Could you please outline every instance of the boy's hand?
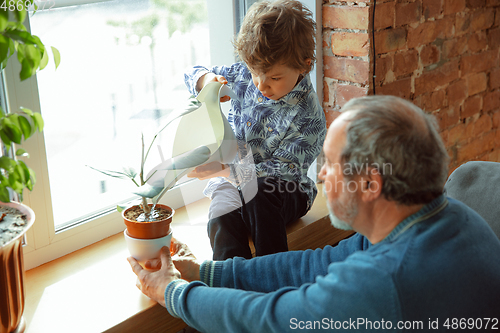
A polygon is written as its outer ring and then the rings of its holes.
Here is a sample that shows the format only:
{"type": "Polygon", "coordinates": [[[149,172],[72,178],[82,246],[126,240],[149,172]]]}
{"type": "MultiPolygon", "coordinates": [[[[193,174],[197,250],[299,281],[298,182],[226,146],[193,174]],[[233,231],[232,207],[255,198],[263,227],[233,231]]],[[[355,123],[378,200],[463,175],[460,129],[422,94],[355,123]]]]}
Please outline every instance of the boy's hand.
{"type": "MultiPolygon", "coordinates": [[[[208,73],[200,77],[200,78],[197,83],[197,90],[199,91],[209,83],[212,82],[218,82],[222,84],[228,84],[227,80],[223,76],[214,74],[215,73],[208,73]]],[[[226,102],[230,100],[230,97],[226,95],[227,96],[223,96],[220,98],[220,102],[226,102]]]]}
{"type": "Polygon", "coordinates": [[[203,180],[215,177],[226,177],[226,178],[230,176],[230,169],[228,165],[222,164],[219,162],[215,161],[197,167],[192,171],[187,174],[187,177],[193,178],[197,178],[203,180]]]}

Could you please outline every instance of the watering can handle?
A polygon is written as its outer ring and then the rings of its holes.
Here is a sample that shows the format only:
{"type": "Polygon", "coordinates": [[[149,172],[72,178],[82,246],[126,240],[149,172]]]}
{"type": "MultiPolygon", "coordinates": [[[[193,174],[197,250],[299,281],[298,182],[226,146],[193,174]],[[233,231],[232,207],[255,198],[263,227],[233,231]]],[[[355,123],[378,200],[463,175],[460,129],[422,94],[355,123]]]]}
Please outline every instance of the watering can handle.
{"type": "Polygon", "coordinates": [[[213,82],[209,82],[200,92],[197,97],[200,102],[207,102],[211,101],[213,103],[219,103],[221,97],[228,96],[232,99],[237,97],[235,93],[226,85],[215,81],[213,82]]]}
{"type": "Polygon", "coordinates": [[[225,84],[220,88],[218,96],[220,101],[220,97],[227,96],[228,96],[232,99],[236,99],[237,97],[235,93],[225,84]]]}

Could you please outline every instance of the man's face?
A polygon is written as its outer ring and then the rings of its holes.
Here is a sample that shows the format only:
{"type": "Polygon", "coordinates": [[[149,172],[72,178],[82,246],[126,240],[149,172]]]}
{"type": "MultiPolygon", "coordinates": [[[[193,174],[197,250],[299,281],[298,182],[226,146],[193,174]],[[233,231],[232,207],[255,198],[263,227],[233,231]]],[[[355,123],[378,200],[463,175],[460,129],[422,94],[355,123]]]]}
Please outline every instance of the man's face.
{"type": "Polygon", "coordinates": [[[253,83],[265,97],[273,100],[277,100],[289,93],[295,87],[298,82],[299,77],[302,71],[281,64],[272,66],[266,73],[257,72],[250,69],[252,77],[253,83]]]}
{"type": "Polygon", "coordinates": [[[333,226],[340,229],[348,230],[352,229],[352,225],[358,213],[359,200],[357,184],[345,178],[342,170],[342,166],[340,162],[341,151],[345,145],[345,128],[347,124],[345,121],[345,117],[342,113],[330,126],[324,144],[325,162],[322,167],[318,177],[324,181],[323,190],[326,196],[331,221],[333,226]]]}

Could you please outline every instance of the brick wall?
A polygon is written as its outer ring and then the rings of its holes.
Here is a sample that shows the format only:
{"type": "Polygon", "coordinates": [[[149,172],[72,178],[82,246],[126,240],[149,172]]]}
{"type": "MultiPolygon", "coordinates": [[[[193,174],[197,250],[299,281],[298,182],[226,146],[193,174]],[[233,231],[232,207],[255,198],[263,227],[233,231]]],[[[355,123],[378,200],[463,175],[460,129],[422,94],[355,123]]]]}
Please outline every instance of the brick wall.
{"type": "Polygon", "coordinates": [[[435,115],[440,125],[441,134],[451,158],[450,172],[463,163],[472,160],[500,161],[500,0],[376,0],[373,14],[373,0],[360,0],[352,2],[323,0],[324,99],[323,104],[328,123],[337,116],[340,109],[350,98],[372,94],[391,94],[410,100],[427,112],[435,115]]]}

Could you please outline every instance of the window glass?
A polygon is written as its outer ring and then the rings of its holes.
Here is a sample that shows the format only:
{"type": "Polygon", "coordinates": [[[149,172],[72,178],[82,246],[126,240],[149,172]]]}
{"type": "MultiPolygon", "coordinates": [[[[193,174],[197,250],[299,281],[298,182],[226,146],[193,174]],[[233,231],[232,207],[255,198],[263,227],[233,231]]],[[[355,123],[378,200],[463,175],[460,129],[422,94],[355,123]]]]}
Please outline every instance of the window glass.
{"type": "MultiPolygon", "coordinates": [[[[139,173],[141,148],[141,131],[147,146],[170,112],[184,106],[189,94],[184,84],[183,75],[186,68],[195,65],[210,65],[209,31],[206,4],[205,0],[120,0],[40,10],[30,16],[31,32],[40,37],[45,44],[57,47],[62,55],[62,62],[57,70],[46,69],[37,74],[41,111],[46,124],[44,131],[52,205],[56,229],[96,214],[106,209],[112,210],[118,202],[131,199],[130,190],[134,186],[131,181],[111,178],[101,174],[89,167],[119,171],[123,167],[132,167],[139,173]]],[[[159,154],[152,154],[149,163],[154,165],[159,163],[159,154]]]]}

